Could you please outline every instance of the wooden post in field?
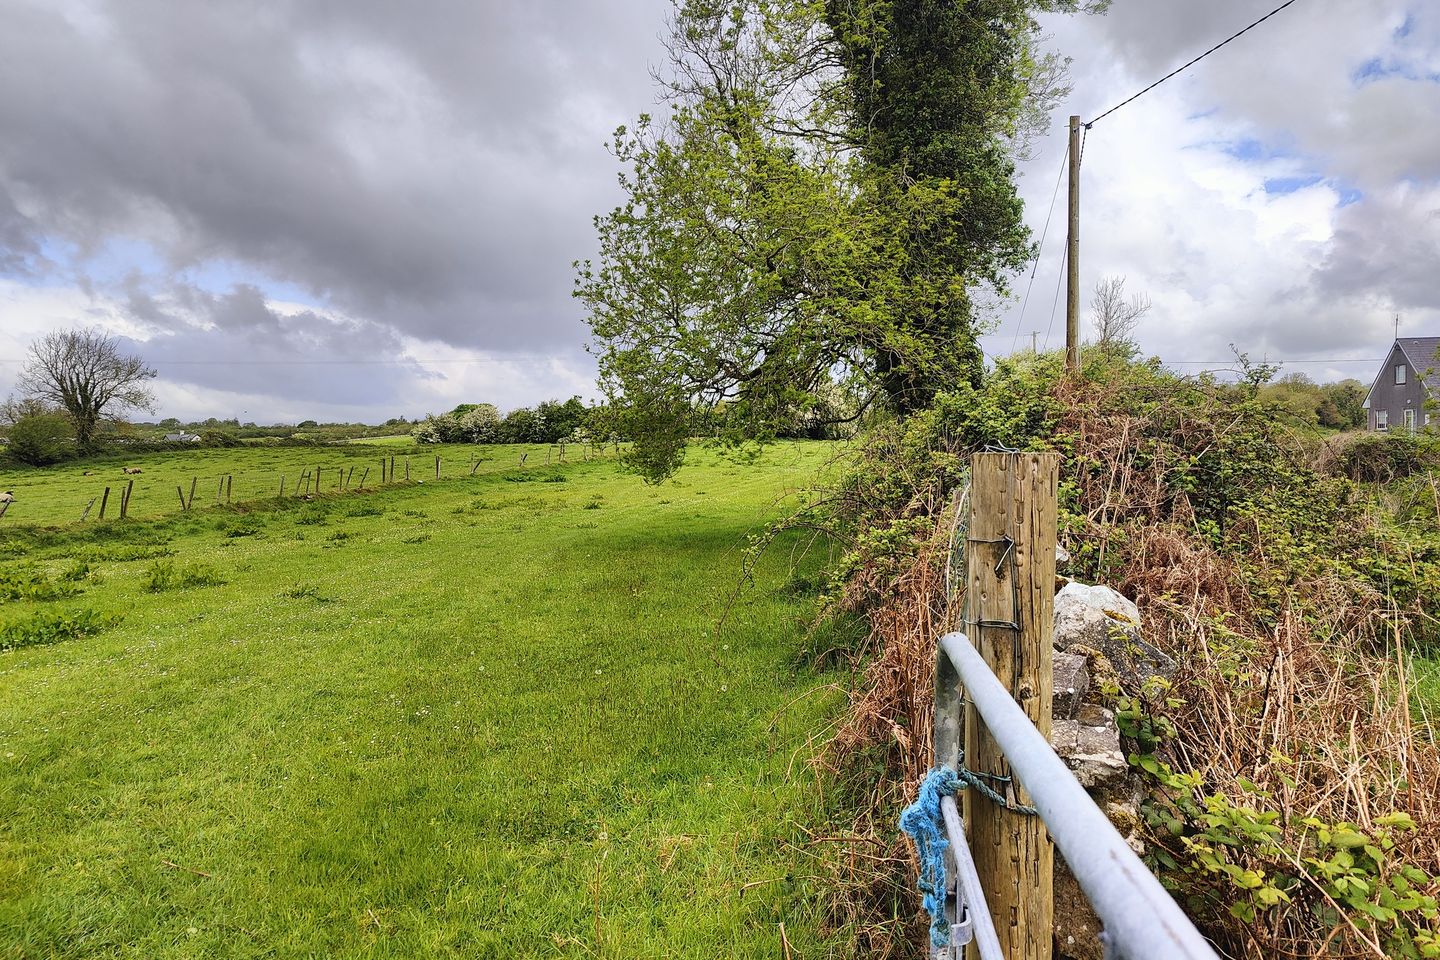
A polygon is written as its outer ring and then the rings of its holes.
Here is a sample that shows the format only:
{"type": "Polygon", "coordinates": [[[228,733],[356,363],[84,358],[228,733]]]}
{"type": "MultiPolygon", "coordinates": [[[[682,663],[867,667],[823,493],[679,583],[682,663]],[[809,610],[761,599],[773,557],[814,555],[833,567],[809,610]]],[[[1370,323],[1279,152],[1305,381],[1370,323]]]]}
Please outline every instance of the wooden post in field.
{"type": "Polygon", "coordinates": [[[368,466],[362,472],[362,476],[359,485],[359,489],[364,489],[365,485],[366,478],[368,475],[368,466]]]}
{"type": "Polygon", "coordinates": [[[393,455],[389,459],[389,482],[391,483],[395,482],[395,459],[393,455]]]}
{"type": "Polygon", "coordinates": [[[441,478],[441,457],[437,455],[435,458],[435,479],[438,480],[441,478]]]}
{"type": "Polygon", "coordinates": [[[128,515],[128,508],[131,498],[134,481],[131,479],[127,481],[127,485],[122,495],[120,509],[120,517],[123,521],[128,515]]]}
{"type": "MultiPolygon", "coordinates": [[[[1059,455],[1047,453],[985,453],[972,455],[967,557],[965,630],[983,658],[1045,737],[1051,732],[1053,669],[1052,649],[1059,455]]],[[[1049,960],[1052,954],[1053,918],[1053,845],[1040,818],[998,806],[972,789],[963,792],[963,806],[980,883],[985,892],[1004,956],[1013,960],[1049,960]]],[[[964,764],[986,778],[1012,804],[1030,804],[1029,794],[1016,782],[1006,780],[1011,770],[973,707],[966,707],[964,764]]],[[[977,958],[973,943],[966,957],[977,958]]]]}
{"type": "Polygon", "coordinates": [[[478,468],[482,461],[477,457],[472,464],[470,472],[470,476],[474,476],[478,468]]]}
{"type": "Polygon", "coordinates": [[[227,504],[231,502],[233,483],[233,475],[227,475],[226,480],[226,485],[225,500],[227,504]]]}
{"type": "Polygon", "coordinates": [[[92,498],[87,505],[85,509],[82,513],[81,522],[83,522],[87,519],[90,512],[98,498],[92,498]]]}
{"type": "Polygon", "coordinates": [[[345,488],[345,470],[343,467],[338,469],[337,488],[339,492],[343,492],[345,488]]]}
{"type": "Polygon", "coordinates": [[[187,510],[188,508],[184,494],[183,487],[177,484],[177,493],[182,511],[187,510]]]}
{"type": "Polygon", "coordinates": [[[196,489],[197,481],[198,477],[192,476],[192,482],[190,486],[190,490],[188,499],[186,502],[186,509],[190,509],[193,505],[193,501],[196,489]]]}
{"type": "MultiPolygon", "coordinates": [[[[344,486],[348,489],[350,486],[350,481],[353,477],[354,466],[351,465],[346,473],[344,486]]],[[[363,473],[362,475],[362,487],[363,485],[363,473]]]]}
{"type": "Polygon", "coordinates": [[[410,482],[410,459],[407,455],[404,462],[405,470],[405,478],[406,482],[410,482]]]}
{"type": "Polygon", "coordinates": [[[225,478],[223,476],[219,478],[217,485],[217,494],[216,501],[217,505],[222,503],[224,499],[225,478]]]}
{"type": "Polygon", "coordinates": [[[279,491],[276,497],[283,498],[284,494],[285,484],[285,479],[284,475],[280,475],[279,491]]]}
{"type": "Polygon", "coordinates": [[[110,493],[110,489],[107,485],[103,490],[98,518],[103,520],[104,519],[110,493]]]}

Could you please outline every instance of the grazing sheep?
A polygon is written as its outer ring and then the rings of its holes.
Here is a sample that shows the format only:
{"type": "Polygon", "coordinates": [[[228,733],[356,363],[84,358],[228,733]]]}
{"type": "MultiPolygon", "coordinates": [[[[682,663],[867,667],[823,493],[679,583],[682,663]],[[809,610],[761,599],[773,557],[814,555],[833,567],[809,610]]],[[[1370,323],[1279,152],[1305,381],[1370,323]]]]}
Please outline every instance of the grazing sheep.
{"type": "Polygon", "coordinates": [[[95,471],[87,470],[82,473],[83,476],[90,476],[94,475],[95,471]]]}
{"type": "Polygon", "coordinates": [[[123,473],[128,475],[133,474],[142,474],[142,469],[138,467],[125,467],[121,469],[123,473]]]}
{"type": "Polygon", "coordinates": [[[7,491],[0,493],[0,504],[5,504],[7,505],[14,502],[14,498],[13,491],[7,491]]]}

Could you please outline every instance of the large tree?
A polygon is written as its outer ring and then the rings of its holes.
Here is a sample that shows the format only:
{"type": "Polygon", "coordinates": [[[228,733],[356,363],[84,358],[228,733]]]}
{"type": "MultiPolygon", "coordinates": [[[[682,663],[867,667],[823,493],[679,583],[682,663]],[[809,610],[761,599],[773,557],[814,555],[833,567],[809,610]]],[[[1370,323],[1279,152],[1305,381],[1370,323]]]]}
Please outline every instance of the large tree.
{"type": "Polygon", "coordinates": [[[132,410],[154,410],[154,399],[146,384],[157,375],[139,358],[125,354],[113,336],[94,328],[52,332],[32,344],[29,358],[18,384],[19,392],[27,398],[56,406],[65,411],[71,422],[77,444],[82,448],[90,446],[102,420],[132,410]]]}
{"type": "Polygon", "coordinates": [[[636,446],[632,460],[653,478],[675,469],[694,415],[724,403],[726,424],[748,435],[763,435],[842,388],[854,402],[828,407],[855,416],[878,404],[903,414],[925,406],[938,390],[981,374],[972,291],[984,285],[1000,291],[1031,252],[1013,182],[1013,152],[1044,93],[1054,93],[1055,60],[1036,56],[1035,0],[677,0],[664,85],[669,114],[662,123],[646,117],[614,138],[627,202],[595,222],[601,243],[598,261],[581,263],[575,293],[586,305],[599,354],[602,381],[636,446]]]}

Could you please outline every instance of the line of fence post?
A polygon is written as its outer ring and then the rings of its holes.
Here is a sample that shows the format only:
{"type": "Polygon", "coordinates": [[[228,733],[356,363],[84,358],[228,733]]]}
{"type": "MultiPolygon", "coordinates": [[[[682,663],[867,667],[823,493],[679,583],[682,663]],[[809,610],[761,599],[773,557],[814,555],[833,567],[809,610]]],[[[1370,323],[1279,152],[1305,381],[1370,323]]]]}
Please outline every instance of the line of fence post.
{"type": "MultiPolygon", "coordinates": [[[[1059,456],[1051,453],[984,453],[972,456],[968,527],[965,630],[988,665],[1045,737],[1051,732],[1053,672],[1052,650],[1059,456]]],[[[1048,960],[1052,953],[1053,917],[1053,848],[1041,819],[994,803],[970,789],[963,793],[964,814],[976,867],[1005,956],[1014,960],[1048,960]]],[[[1029,794],[1011,777],[1011,768],[972,705],[967,705],[964,723],[964,764],[994,784],[1011,804],[1029,805],[1029,794]]]]}
{"type": "Polygon", "coordinates": [[[120,506],[120,517],[122,520],[127,518],[128,512],[134,481],[131,479],[127,481],[126,488],[122,494],[120,506]]]}
{"type": "Polygon", "coordinates": [[[110,487],[106,486],[103,491],[98,518],[104,520],[110,492],[110,487]]]}

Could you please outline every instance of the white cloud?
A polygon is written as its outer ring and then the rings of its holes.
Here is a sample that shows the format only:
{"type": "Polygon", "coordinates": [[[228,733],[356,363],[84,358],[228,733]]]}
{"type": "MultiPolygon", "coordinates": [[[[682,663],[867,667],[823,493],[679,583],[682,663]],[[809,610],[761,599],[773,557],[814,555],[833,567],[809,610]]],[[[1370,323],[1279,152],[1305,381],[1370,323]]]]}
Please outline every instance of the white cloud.
{"type": "MultiPolygon", "coordinates": [[[[1231,343],[1252,354],[1286,358],[1370,358],[1382,355],[1393,332],[1392,315],[1402,313],[1402,334],[1440,333],[1440,290],[1432,276],[1440,245],[1440,96],[1433,68],[1440,59],[1440,18],[1433,9],[1402,0],[1319,0],[1295,6],[1094,126],[1084,152],[1081,273],[1087,328],[1089,291],[1102,276],[1125,275],[1131,292],[1148,292],[1155,304],[1137,335],[1143,349],[1172,361],[1225,360],[1231,343]],[[1388,72],[1381,76],[1359,76],[1377,57],[1388,72]]],[[[1270,8],[1238,0],[1201,4],[1172,0],[1116,4],[1108,17],[1054,20],[1055,44],[1074,57],[1075,109],[1088,117],[1126,97],[1270,8]]],[[[1018,304],[1007,310],[986,349],[1003,354],[1033,330],[1050,331],[1050,347],[1063,342],[1064,298],[1050,323],[1065,231],[1063,186],[1024,321],[1018,325],[1018,304]]],[[[1025,171],[1027,218],[1039,235],[1064,149],[1062,117],[1055,132],[1025,171]]],[[[1373,364],[1367,361],[1294,367],[1315,376],[1369,378],[1373,364]]]]}

